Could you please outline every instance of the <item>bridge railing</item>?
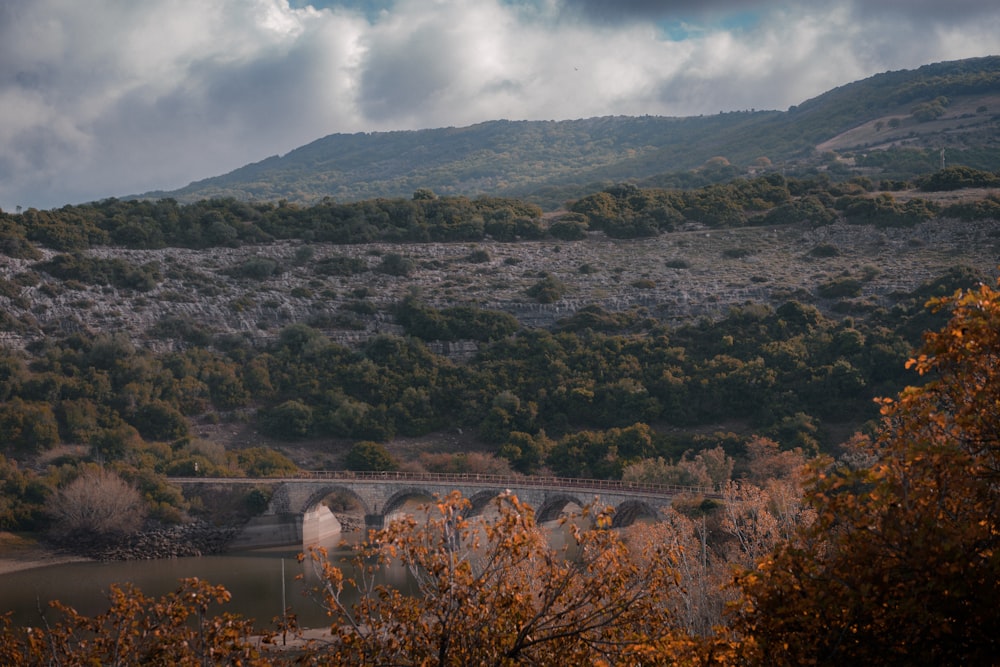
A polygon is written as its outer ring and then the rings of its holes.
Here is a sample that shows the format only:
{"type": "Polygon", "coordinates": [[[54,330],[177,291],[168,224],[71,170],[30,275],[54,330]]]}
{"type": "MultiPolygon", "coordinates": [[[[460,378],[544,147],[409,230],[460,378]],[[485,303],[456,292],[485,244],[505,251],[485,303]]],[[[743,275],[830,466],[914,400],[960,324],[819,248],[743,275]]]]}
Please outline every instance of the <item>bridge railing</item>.
{"type": "Polygon", "coordinates": [[[485,484],[503,487],[537,487],[579,490],[612,491],[635,494],[670,495],[686,494],[705,495],[717,495],[712,487],[675,485],[598,479],[570,478],[551,476],[518,476],[493,474],[380,471],[352,471],[315,470],[298,472],[296,479],[338,480],[347,481],[375,481],[424,482],[440,484],[485,484]]]}

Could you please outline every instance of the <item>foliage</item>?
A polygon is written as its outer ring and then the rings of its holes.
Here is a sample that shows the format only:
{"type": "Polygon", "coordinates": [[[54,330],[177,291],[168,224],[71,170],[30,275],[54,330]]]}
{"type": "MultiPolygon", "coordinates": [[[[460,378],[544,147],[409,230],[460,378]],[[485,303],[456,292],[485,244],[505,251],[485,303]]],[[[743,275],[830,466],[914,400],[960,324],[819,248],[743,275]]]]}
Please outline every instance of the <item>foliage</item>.
{"type": "Polygon", "coordinates": [[[943,169],[916,180],[919,189],[926,192],[947,191],[969,188],[982,188],[997,187],[1000,183],[1000,175],[962,166],[956,166],[943,169]]]}
{"type": "Polygon", "coordinates": [[[0,455],[0,530],[27,529],[38,528],[44,520],[43,506],[51,492],[49,486],[29,470],[20,468],[16,462],[0,455]]]}
{"type": "Polygon", "coordinates": [[[686,452],[677,463],[669,463],[662,457],[642,459],[626,466],[623,470],[622,481],[720,489],[730,480],[735,462],[720,446],[710,449],[706,449],[696,454],[690,451],[686,452]]]}
{"type": "MultiPolygon", "coordinates": [[[[214,614],[215,606],[230,602],[231,596],[224,588],[196,579],[183,579],[176,591],[158,598],[149,598],[132,585],[113,585],[108,592],[110,609],[93,617],[87,617],[58,602],[52,606],[60,618],[42,627],[15,629],[10,627],[8,618],[0,616],[0,660],[3,664],[31,666],[54,665],[87,665],[196,667],[200,665],[250,665],[260,667],[271,664],[252,639],[255,632],[252,621],[228,613],[214,614]]],[[[262,640],[271,641],[272,634],[265,633],[262,640]]]]}
{"type": "Polygon", "coordinates": [[[516,318],[507,313],[464,306],[459,306],[437,309],[422,303],[414,297],[408,296],[395,308],[395,315],[398,322],[405,330],[407,334],[429,341],[435,340],[450,341],[463,340],[490,341],[512,335],[520,326],[516,318]]]}
{"type": "Polygon", "coordinates": [[[262,431],[274,437],[288,440],[301,439],[311,434],[314,423],[313,409],[301,401],[292,399],[284,402],[270,409],[262,411],[259,415],[259,423],[262,431]]]}
{"type": "Polygon", "coordinates": [[[19,397],[16,397],[0,406],[0,441],[7,453],[21,455],[43,451],[58,443],[59,439],[57,423],[54,415],[49,405],[41,402],[26,402],[19,397]]]}
{"type": "Polygon", "coordinates": [[[469,502],[454,494],[430,506],[427,520],[403,519],[372,535],[359,549],[356,559],[363,575],[351,581],[320,552],[310,554],[321,580],[318,593],[333,618],[330,643],[316,646],[315,661],[347,665],[394,664],[404,665],[599,664],[623,663],[664,664],[672,660],[695,660],[695,643],[674,629],[668,601],[677,590],[673,553],[663,545],[649,544],[644,554],[632,553],[616,532],[601,529],[611,523],[608,513],[586,511],[584,518],[594,521],[597,529],[580,529],[568,524],[571,546],[564,554],[552,549],[535,523],[532,510],[509,493],[496,500],[497,517],[480,522],[468,517],[469,502]],[[373,584],[372,574],[395,563],[402,565],[417,584],[415,596],[373,584]],[[348,604],[348,590],[361,594],[358,603],[348,604]]]}
{"type": "Polygon", "coordinates": [[[552,274],[546,273],[541,279],[529,288],[526,292],[528,296],[543,304],[553,303],[559,300],[566,294],[568,287],[559,279],[552,274]]]}
{"type": "Polygon", "coordinates": [[[394,470],[399,466],[385,447],[378,443],[370,441],[359,441],[353,445],[346,455],[344,463],[346,468],[353,471],[389,471],[394,470]]]}
{"type": "Polygon", "coordinates": [[[90,257],[79,254],[60,254],[47,261],[34,264],[33,269],[46,273],[62,280],[77,280],[86,284],[108,285],[120,288],[147,291],[153,289],[161,278],[158,264],[152,263],[136,267],[124,260],[115,258],[105,259],[90,257]]]}
{"type": "Polygon", "coordinates": [[[275,477],[294,476],[299,470],[297,465],[281,453],[267,447],[252,447],[238,450],[235,455],[237,464],[248,477],[275,477]]]}
{"type": "Polygon", "coordinates": [[[390,275],[400,277],[408,276],[414,269],[414,264],[412,260],[397,253],[391,253],[384,256],[379,264],[376,268],[377,271],[390,275]]]}
{"type": "Polygon", "coordinates": [[[758,571],[742,577],[748,601],[742,630],[756,639],[761,664],[989,664],[995,660],[999,627],[992,609],[1000,577],[996,555],[1000,501],[996,487],[998,464],[996,406],[999,399],[1000,293],[984,285],[930,301],[932,309],[950,308],[953,317],[941,331],[927,335],[925,347],[907,365],[930,380],[882,402],[883,423],[874,440],[856,439],[851,460],[816,469],[807,498],[818,514],[815,524],[763,561],[758,571]]]}

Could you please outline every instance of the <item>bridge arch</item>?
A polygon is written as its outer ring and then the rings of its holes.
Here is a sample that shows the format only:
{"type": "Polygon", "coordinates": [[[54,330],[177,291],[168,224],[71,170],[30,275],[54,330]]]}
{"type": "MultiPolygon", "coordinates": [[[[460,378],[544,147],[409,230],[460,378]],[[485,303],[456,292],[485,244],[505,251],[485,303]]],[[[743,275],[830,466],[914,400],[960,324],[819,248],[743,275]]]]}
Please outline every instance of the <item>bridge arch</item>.
{"type": "Polygon", "coordinates": [[[478,492],[467,498],[471,504],[470,516],[478,516],[482,514],[492,502],[492,501],[504,492],[500,489],[486,489],[478,492]]]}
{"type": "Polygon", "coordinates": [[[419,487],[409,487],[394,492],[387,500],[382,508],[374,508],[374,513],[380,514],[386,517],[390,516],[401,508],[409,501],[419,499],[424,500],[429,504],[434,502],[435,498],[435,494],[427,489],[419,487]]]}
{"type": "Polygon", "coordinates": [[[320,488],[319,490],[313,492],[305,501],[300,509],[300,513],[305,513],[315,510],[323,500],[335,493],[341,493],[357,502],[364,514],[370,514],[372,511],[365,499],[349,486],[337,484],[331,484],[320,488]]]}
{"type": "Polygon", "coordinates": [[[638,500],[626,500],[616,506],[612,519],[612,528],[623,528],[631,525],[641,518],[649,518],[657,521],[663,517],[658,509],[647,502],[638,500]]]}
{"type": "Polygon", "coordinates": [[[577,496],[569,494],[553,494],[546,498],[544,502],[537,508],[535,514],[537,524],[558,519],[568,504],[575,504],[582,508],[586,505],[577,496]]]}

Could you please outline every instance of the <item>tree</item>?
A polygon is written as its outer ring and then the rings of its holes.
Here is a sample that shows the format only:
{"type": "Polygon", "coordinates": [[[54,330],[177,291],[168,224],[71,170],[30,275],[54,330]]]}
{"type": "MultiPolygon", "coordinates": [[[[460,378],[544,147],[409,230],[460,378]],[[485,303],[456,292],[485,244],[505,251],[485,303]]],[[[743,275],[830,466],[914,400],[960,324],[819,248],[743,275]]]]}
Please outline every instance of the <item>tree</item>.
{"type": "Polygon", "coordinates": [[[139,406],[132,419],[133,425],[144,438],[152,440],[175,440],[186,436],[188,432],[188,423],[184,416],[178,410],[168,403],[159,400],[155,400],[139,406]]]}
{"type": "Polygon", "coordinates": [[[50,498],[46,506],[47,511],[55,520],[55,530],[63,536],[95,534],[102,536],[133,533],[140,528],[147,509],[139,491],[116,474],[104,468],[92,467],[87,469],[77,478],[50,498]]]}
{"type": "Polygon", "coordinates": [[[268,434],[285,439],[295,439],[305,437],[311,433],[314,424],[313,409],[301,401],[293,399],[267,410],[262,410],[259,419],[261,429],[268,434]]]}
{"type": "Polygon", "coordinates": [[[398,466],[396,462],[386,448],[381,444],[370,441],[359,441],[353,445],[345,458],[345,465],[348,470],[359,471],[386,471],[395,470],[398,466]]]}
{"type": "Polygon", "coordinates": [[[906,389],[895,399],[882,399],[882,427],[873,439],[855,438],[854,447],[861,450],[842,462],[817,468],[806,499],[816,511],[816,521],[741,579],[748,603],[740,628],[758,646],[757,664],[994,664],[1000,648],[1000,619],[994,610],[1000,591],[1000,427],[996,406],[1000,404],[1000,293],[985,286],[929,301],[932,310],[951,308],[952,318],[941,331],[927,335],[921,353],[907,363],[928,381],[906,389]]]}
{"type": "Polygon", "coordinates": [[[110,607],[106,612],[90,617],[79,614],[73,609],[57,602],[52,604],[60,618],[44,627],[11,629],[8,617],[0,617],[0,665],[82,665],[149,666],[250,665],[262,667],[273,664],[260,650],[260,643],[252,640],[256,633],[264,643],[270,643],[275,635],[256,631],[252,620],[225,613],[217,615],[208,613],[212,607],[228,602],[232,596],[223,588],[197,579],[182,579],[177,590],[159,598],[149,598],[133,586],[111,586],[109,593],[110,607]]]}
{"type": "Polygon", "coordinates": [[[16,397],[0,406],[0,444],[8,453],[19,454],[38,453],[59,443],[58,423],[50,406],[44,403],[23,401],[20,397],[16,397]]]}
{"type": "Polygon", "coordinates": [[[594,529],[570,528],[570,552],[553,551],[535,522],[532,510],[508,492],[496,500],[496,519],[473,521],[468,516],[470,503],[455,493],[433,504],[425,521],[407,517],[370,536],[355,557],[364,574],[356,581],[349,580],[317,550],[310,555],[322,582],[317,591],[333,618],[331,641],[316,650],[315,658],[325,664],[352,665],[392,664],[397,665],[630,664],[676,664],[690,659],[696,645],[684,632],[674,630],[668,600],[677,590],[672,551],[661,542],[647,544],[643,555],[632,553],[616,531],[605,530],[612,520],[608,513],[587,511],[586,518],[594,522],[594,529]],[[414,596],[372,584],[372,573],[393,564],[401,564],[417,582],[414,596]],[[347,600],[356,590],[360,600],[353,605],[347,600]]]}

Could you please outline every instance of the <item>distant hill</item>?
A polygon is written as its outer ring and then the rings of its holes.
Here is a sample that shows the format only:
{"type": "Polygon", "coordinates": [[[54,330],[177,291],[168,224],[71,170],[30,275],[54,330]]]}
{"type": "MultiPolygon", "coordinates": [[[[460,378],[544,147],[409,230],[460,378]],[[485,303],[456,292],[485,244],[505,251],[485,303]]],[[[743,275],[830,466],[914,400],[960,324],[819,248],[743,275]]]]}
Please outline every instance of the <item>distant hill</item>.
{"type": "Polygon", "coordinates": [[[608,117],[561,121],[492,121],[461,128],[330,135],[294,150],[176,190],[144,193],[143,198],[172,198],[185,202],[229,196],[241,200],[285,200],[307,203],[331,197],[339,201],[408,196],[421,187],[443,194],[517,196],[550,207],[611,182],[630,181],[650,185],[701,185],[716,172],[720,181],[749,170],[780,169],[793,173],[820,169],[847,176],[858,173],[885,178],[906,178],[937,169],[942,161],[987,170],[1000,170],[1000,56],[931,64],[918,69],[884,73],[837,88],[785,111],[747,111],[695,117],[608,117]]]}

